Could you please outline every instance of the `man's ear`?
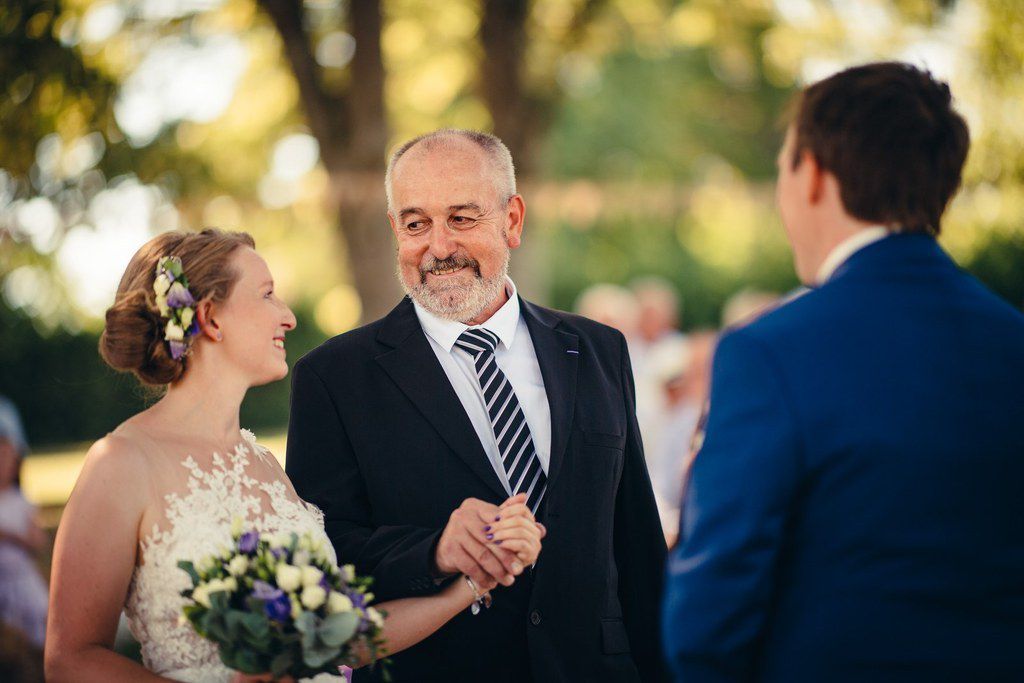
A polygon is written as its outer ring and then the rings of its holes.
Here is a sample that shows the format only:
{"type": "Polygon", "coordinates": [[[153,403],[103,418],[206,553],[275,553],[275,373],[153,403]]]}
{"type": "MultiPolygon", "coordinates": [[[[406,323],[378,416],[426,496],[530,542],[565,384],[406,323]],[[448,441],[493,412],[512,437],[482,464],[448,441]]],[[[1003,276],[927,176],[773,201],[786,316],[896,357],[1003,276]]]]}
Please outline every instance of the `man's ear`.
{"type": "Polygon", "coordinates": [[[392,211],[388,210],[387,215],[390,226],[397,240],[399,236],[398,231],[398,226],[392,211]]]}
{"type": "Polygon", "coordinates": [[[827,172],[809,150],[802,150],[798,170],[801,176],[805,196],[809,203],[813,205],[820,203],[825,193],[825,185],[827,172]]]}
{"type": "Polygon", "coordinates": [[[526,211],[524,199],[517,194],[511,197],[508,202],[505,213],[507,238],[507,243],[509,248],[514,249],[520,246],[525,223],[525,215],[526,211]]]}
{"type": "Polygon", "coordinates": [[[222,334],[215,318],[215,308],[213,302],[208,299],[205,299],[198,303],[196,309],[196,318],[198,321],[200,333],[212,340],[216,341],[222,339],[222,334]]]}

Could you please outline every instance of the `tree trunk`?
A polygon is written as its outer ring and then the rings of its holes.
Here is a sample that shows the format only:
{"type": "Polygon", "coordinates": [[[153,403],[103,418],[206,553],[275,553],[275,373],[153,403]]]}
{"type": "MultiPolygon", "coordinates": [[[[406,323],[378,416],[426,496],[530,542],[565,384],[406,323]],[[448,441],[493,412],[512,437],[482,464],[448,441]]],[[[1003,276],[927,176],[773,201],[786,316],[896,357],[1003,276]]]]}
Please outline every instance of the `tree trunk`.
{"type": "Polygon", "coordinates": [[[529,0],[484,0],[482,17],[479,30],[479,38],[484,51],[480,69],[480,91],[494,123],[494,134],[502,139],[512,154],[519,177],[526,177],[532,173],[534,157],[532,146],[533,128],[537,112],[534,103],[529,102],[524,91],[522,77],[522,64],[526,47],[525,23],[529,12],[529,0]]]}
{"type": "Polygon", "coordinates": [[[356,41],[356,49],[349,67],[351,74],[349,89],[342,95],[328,93],[323,86],[320,66],[315,60],[304,24],[305,14],[301,0],[258,0],[276,26],[283,43],[283,48],[299,87],[300,99],[311,130],[320,145],[321,157],[331,179],[331,201],[337,213],[337,227],[346,246],[350,276],[362,302],[362,323],[381,317],[397,302],[401,291],[395,277],[394,252],[386,216],[383,174],[388,132],[383,96],[385,77],[380,44],[382,21],[380,0],[352,0],[348,5],[349,31],[356,41]]]}
{"type": "Polygon", "coordinates": [[[332,176],[332,184],[339,198],[337,203],[339,228],[344,238],[347,249],[349,271],[362,303],[361,323],[370,322],[381,317],[397,304],[401,296],[401,289],[396,276],[396,251],[386,214],[383,173],[378,170],[365,173],[339,173],[332,176]]]}

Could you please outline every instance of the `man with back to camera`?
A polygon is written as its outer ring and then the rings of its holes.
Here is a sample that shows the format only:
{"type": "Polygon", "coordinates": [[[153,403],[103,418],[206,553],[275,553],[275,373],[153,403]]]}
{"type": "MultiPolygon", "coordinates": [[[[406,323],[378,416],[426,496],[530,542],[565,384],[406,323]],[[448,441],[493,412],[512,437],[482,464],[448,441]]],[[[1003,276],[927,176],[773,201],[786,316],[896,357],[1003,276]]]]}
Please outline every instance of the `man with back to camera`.
{"type": "Polygon", "coordinates": [[[945,85],[906,63],[879,63],[848,69],[804,90],[778,158],[778,201],[799,277],[814,289],[758,320],[723,337],[715,356],[709,414],[703,445],[693,465],[683,507],[679,545],[670,554],[662,638],[677,681],[717,681],[1024,681],[1024,495],[1024,317],[957,267],[936,242],[943,212],[959,185],[970,137],[945,85]]]}
{"type": "Polygon", "coordinates": [[[658,681],[666,678],[658,638],[659,601],[666,550],[636,424],[632,377],[623,334],[579,316],[544,309],[520,298],[507,274],[510,251],[521,242],[526,205],[516,190],[511,156],[497,137],[468,131],[441,130],[405,143],[390,159],[387,178],[390,223],[397,239],[399,276],[409,296],[383,319],[330,340],[296,363],[286,469],[300,495],[324,510],[327,531],[342,561],[375,578],[374,591],[382,600],[427,594],[461,573],[480,581],[499,581],[490,609],[460,615],[427,640],[392,657],[395,682],[658,681]],[[499,503],[517,492],[526,494],[531,509],[548,530],[534,568],[520,566],[486,535],[483,519],[500,515],[499,503]]]}

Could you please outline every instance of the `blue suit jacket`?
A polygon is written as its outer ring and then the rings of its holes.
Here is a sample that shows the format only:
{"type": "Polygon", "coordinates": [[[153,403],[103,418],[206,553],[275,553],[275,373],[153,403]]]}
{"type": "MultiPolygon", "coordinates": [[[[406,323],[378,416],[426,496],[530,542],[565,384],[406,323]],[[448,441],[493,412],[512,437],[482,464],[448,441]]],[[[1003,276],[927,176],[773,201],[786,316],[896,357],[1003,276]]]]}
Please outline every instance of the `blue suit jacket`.
{"type": "Polygon", "coordinates": [[[883,239],[854,254],[824,285],[746,327],[724,335],[716,354],[706,437],[692,470],[682,514],[680,542],[669,557],[662,639],[676,679],[688,683],[711,681],[1024,681],[1024,317],[960,270],[929,236],[899,235],[883,239]]]}

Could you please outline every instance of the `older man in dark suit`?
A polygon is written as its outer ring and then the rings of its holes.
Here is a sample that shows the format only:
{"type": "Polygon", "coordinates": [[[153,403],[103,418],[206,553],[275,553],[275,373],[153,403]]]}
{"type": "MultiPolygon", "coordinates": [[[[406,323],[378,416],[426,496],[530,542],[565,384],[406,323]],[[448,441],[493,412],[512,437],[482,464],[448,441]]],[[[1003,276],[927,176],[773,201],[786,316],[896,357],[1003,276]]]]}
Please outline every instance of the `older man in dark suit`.
{"type": "Polygon", "coordinates": [[[664,676],[658,641],[658,608],[665,547],[636,424],[633,382],[624,338],[616,331],[583,318],[542,308],[520,298],[507,274],[510,250],[521,244],[525,212],[506,147],[491,135],[445,129],[409,142],[392,155],[387,178],[389,218],[398,243],[399,276],[409,296],[382,320],[332,339],[302,359],[294,369],[287,470],[300,495],[324,509],[327,529],[341,560],[376,578],[376,594],[386,599],[427,594],[461,573],[480,581],[499,581],[492,607],[476,615],[467,612],[418,645],[393,657],[395,681],[658,681],[664,676]],[[549,531],[536,566],[522,567],[478,527],[480,516],[500,515],[499,503],[517,492],[526,494],[529,507],[549,531]]]}
{"type": "Polygon", "coordinates": [[[805,90],[778,160],[780,208],[801,280],[815,288],[773,312],[724,336],[715,355],[707,432],[692,469],[682,515],[680,539],[670,558],[664,625],[664,644],[677,681],[863,682],[1024,681],[1024,388],[1024,317],[958,268],[937,243],[941,216],[959,184],[969,136],[945,85],[909,65],[890,63],[851,68],[805,90]]]}

